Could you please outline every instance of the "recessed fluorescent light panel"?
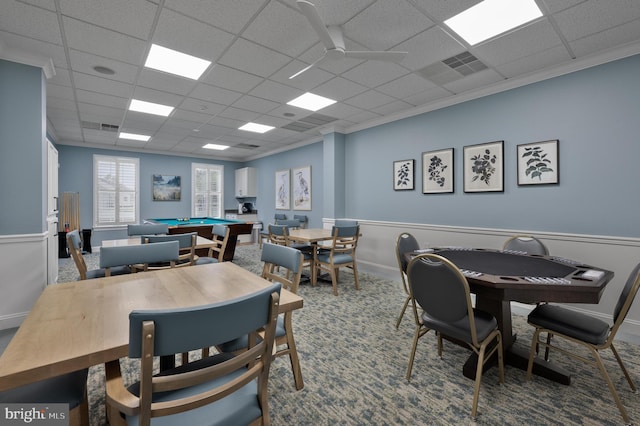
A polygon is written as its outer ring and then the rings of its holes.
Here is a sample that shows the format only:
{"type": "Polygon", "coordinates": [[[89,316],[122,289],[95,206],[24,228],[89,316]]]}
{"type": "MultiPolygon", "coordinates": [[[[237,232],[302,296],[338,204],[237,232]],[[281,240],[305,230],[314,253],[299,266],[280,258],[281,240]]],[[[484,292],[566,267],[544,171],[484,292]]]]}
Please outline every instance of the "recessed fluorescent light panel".
{"type": "Polygon", "coordinates": [[[485,0],[444,22],[448,26],[465,40],[469,45],[474,45],[536,19],[543,15],[539,8],[534,0],[485,0]]]}
{"type": "Polygon", "coordinates": [[[120,132],[119,137],[121,139],[127,139],[141,141],[149,141],[151,137],[146,135],[136,134],[124,132],[120,132]]]}
{"type": "Polygon", "coordinates": [[[205,145],[201,148],[207,149],[218,150],[224,150],[230,147],[229,146],[216,144],[215,144],[210,143],[205,145]]]}
{"type": "Polygon", "coordinates": [[[337,102],[337,101],[307,92],[300,96],[287,103],[287,104],[309,110],[313,111],[317,111],[328,106],[333,104],[337,102]]]}
{"type": "Polygon", "coordinates": [[[273,129],[275,127],[251,122],[250,122],[238,128],[241,130],[259,133],[264,133],[273,129]]]}
{"type": "Polygon", "coordinates": [[[134,111],[157,115],[164,116],[169,116],[174,108],[170,106],[148,102],[135,99],[132,99],[129,110],[134,111]]]}
{"type": "Polygon", "coordinates": [[[211,64],[212,62],[183,53],[154,44],[153,43],[144,66],[146,67],[173,74],[192,79],[197,80],[211,64]]]}

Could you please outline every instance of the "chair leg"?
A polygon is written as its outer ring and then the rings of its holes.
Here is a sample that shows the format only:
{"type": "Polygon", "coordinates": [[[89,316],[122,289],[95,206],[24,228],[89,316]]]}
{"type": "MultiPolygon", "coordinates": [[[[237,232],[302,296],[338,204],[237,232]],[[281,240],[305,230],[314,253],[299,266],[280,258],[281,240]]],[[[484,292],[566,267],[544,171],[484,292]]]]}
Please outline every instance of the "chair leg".
{"type": "Polygon", "coordinates": [[[613,353],[622,371],[628,382],[633,393],[636,393],[637,391],[634,383],[627,371],[617,351],[613,345],[613,342],[610,346],[613,353]]]}
{"type": "Polygon", "coordinates": [[[410,296],[407,296],[402,308],[399,316],[396,323],[396,329],[399,329],[399,326],[408,306],[409,303],[411,299],[410,296]]]}
{"type": "Polygon", "coordinates": [[[417,344],[420,337],[429,331],[429,329],[422,329],[422,326],[416,325],[410,357],[406,375],[407,382],[408,380],[409,382],[411,374],[414,361],[415,355],[417,348],[417,344]]]}
{"type": "Polygon", "coordinates": [[[534,358],[537,351],[539,335],[542,329],[536,328],[532,339],[532,343],[530,351],[528,364],[526,378],[528,380],[531,378],[534,358]]]}
{"type": "Polygon", "coordinates": [[[480,350],[478,354],[477,366],[476,371],[476,375],[474,387],[474,393],[472,407],[471,416],[474,421],[477,419],[477,407],[479,398],[479,394],[485,355],[486,343],[483,343],[480,350]]]}
{"type": "Polygon", "coordinates": [[[332,282],[333,290],[334,295],[336,296],[338,295],[337,286],[337,275],[336,273],[337,269],[335,268],[329,268],[329,272],[331,277],[332,282]]]}
{"type": "Polygon", "coordinates": [[[627,425],[631,424],[630,419],[615,389],[614,385],[609,376],[607,372],[600,356],[598,352],[595,348],[590,348],[595,358],[597,364],[611,392],[611,393],[624,421],[627,425]]]}
{"type": "Polygon", "coordinates": [[[355,286],[356,290],[358,290],[360,289],[359,285],[359,281],[357,269],[356,263],[354,262],[352,266],[352,268],[354,276],[355,286]]]}
{"type": "Polygon", "coordinates": [[[287,330],[286,335],[287,340],[287,344],[289,351],[289,357],[294,378],[295,385],[297,390],[301,390],[304,386],[304,384],[298,355],[293,334],[290,330],[287,330]]]}

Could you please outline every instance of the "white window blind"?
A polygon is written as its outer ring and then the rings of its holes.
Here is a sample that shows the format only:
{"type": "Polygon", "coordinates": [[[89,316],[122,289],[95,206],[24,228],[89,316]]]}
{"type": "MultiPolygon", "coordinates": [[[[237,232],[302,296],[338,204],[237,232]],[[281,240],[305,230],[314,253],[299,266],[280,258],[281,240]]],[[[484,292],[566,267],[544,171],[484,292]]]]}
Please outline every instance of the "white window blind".
{"type": "Polygon", "coordinates": [[[223,183],[223,174],[224,166],[192,163],[192,217],[222,217],[223,183]]]}
{"type": "Polygon", "coordinates": [[[115,226],[139,223],[139,162],[138,158],[104,156],[94,155],[94,227],[115,226]]]}

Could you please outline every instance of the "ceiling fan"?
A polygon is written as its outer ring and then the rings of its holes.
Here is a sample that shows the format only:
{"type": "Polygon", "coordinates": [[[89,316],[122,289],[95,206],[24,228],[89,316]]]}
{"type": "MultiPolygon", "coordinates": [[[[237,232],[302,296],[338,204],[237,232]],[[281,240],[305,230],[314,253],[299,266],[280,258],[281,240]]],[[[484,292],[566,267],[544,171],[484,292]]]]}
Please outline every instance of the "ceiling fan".
{"type": "Polygon", "coordinates": [[[344,57],[357,59],[372,60],[392,62],[401,62],[408,52],[394,51],[358,51],[346,50],[342,30],[339,26],[326,26],[314,5],[308,1],[304,0],[297,0],[298,6],[316,32],[325,49],[324,54],[310,65],[292,75],[289,79],[293,79],[304,72],[326,60],[338,60],[344,57]]]}

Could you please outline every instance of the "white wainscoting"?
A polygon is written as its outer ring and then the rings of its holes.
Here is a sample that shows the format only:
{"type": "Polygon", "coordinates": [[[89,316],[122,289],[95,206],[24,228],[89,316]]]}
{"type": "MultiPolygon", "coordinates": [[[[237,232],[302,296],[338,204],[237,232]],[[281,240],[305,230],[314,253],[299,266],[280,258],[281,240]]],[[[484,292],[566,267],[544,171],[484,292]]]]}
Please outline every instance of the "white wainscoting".
{"type": "Polygon", "coordinates": [[[0,236],[0,293],[2,297],[0,301],[0,330],[19,326],[47,284],[47,249],[48,233],[40,234],[14,235],[0,236]]]}
{"type": "MultiPolygon", "coordinates": [[[[513,235],[525,234],[534,235],[543,241],[552,255],[572,259],[613,271],[616,276],[606,287],[599,304],[574,304],[568,305],[573,309],[596,316],[612,324],[612,314],[621,291],[630,273],[640,261],[640,239],[592,235],[549,233],[535,231],[475,228],[431,225],[427,224],[371,221],[352,218],[359,221],[361,232],[357,253],[359,270],[374,273],[400,281],[395,252],[396,237],[402,232],[408,232],[414,235],[422,247],[448,246],[477,247],[499,249],[507,238],[513,235]]],[[[620,339],[640,342],[640,300],[637,300],[631,309],[622,328],[617,332],[620,339]]],[[[531,306],[514,303],[513,312],[526,313],[531,306]]],[[[334,219],[323,219],[323,226],[331,228],[334,219]]]]}

